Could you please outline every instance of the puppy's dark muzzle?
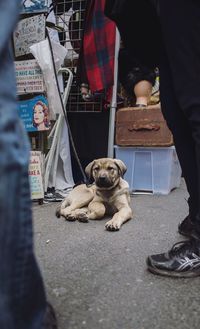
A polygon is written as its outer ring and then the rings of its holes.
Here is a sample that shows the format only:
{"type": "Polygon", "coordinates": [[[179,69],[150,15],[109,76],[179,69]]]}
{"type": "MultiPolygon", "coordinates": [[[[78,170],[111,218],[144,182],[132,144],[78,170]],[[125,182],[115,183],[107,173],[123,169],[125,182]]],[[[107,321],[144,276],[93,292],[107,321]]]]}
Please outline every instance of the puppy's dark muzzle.
{"type": "Polygon", "coordinates": [[[112,182],[107,178],[109,177],[104,176],[100,176],[96,181],[96,185],[99,187],[103,187],[107,188],[105,187],[110,187],[112,186],[112,182]]]}

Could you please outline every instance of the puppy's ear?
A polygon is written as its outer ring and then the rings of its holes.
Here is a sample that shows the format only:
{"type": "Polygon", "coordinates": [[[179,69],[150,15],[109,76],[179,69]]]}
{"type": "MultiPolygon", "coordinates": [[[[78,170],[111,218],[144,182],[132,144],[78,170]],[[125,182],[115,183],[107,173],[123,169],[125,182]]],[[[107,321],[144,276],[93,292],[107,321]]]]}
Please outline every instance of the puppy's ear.
{"type": "Polygon", "coordinates": [[[86,166],[85,171],[86,174],[89,179],[93,178],[92,175],[92,169],[95,163],[95,160],[93,161],[86,166]]]}
{"type": "Polygon", "coordinates": [[[122,178],[125,173],[126,173],[127,169],[127,168],[123,161],[122,161],[118,159],[114,159],[114,162],[117,166],[119,170],[120,174],[120,175],[122,178]]]}

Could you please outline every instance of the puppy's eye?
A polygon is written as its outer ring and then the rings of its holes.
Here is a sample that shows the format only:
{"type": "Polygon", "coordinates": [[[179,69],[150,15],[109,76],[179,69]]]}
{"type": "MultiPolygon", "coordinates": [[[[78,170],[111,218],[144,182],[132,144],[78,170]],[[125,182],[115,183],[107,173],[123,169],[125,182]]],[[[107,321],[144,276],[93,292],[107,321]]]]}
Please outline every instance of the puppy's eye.
{"type": "Polygon", "coordinates": [[[110,171],[114,170],[114,168],[109,166],[107,169],[110,171]]]}
{"type": "Polygon", "coordinates": [[[96,167],[92,169],[95,171],[96,173],[99,169],[99,167],[96,167]]]}

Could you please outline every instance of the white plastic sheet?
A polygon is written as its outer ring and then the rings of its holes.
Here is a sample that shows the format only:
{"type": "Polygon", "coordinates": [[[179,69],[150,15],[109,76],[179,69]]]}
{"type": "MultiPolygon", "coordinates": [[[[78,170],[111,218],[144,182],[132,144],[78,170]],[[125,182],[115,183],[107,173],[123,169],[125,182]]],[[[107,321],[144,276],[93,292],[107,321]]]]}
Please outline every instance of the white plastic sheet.
{"type": "MultiPolygon", "coordinates": [[[[50,48],[49,42],[46,38],[45,40],[35,44],[30,47],[31,52],[36,59],[42,70],[45,83],[51,118],[54,118],[54,115],[57,114],[62,113],[62,109],[54,73],[52,58],[50,48]]],[[[56,69],[57,73],[63,63],[66,56],[67,52],[66,48],[61,45],[57,42],[51,41],[53,52],[56,69]]]]}
{"type": "MultiPolygon", "coordinates": [[[[71,162],[70,148],[68,130],[67,126],[63,117],[63,122],[61,136],[60,142],[58,146],[59,148],[59,154],[57,168],[56,179],[54,184],[53,180],[54,182],[53,176],[53,172],[51,171],[49,179],[48,187],[53,187],[57,190],[63,190],[74,187],[74,182],[73,178],[71,162]]],[[[53,163],[52,166],[53,168],[53,163]]]]}

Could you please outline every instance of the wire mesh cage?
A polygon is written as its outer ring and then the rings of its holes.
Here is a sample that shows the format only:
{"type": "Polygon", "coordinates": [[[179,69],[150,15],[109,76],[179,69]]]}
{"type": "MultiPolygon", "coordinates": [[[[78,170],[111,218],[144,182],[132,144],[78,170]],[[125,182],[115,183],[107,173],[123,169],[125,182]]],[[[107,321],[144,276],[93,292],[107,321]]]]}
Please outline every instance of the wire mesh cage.
{"type": "Polygon", "coordinates": [[[70,68],[74,76],[72,85],[67,105],[67,112],[101,112],[103,107],[103,96],[100,94],[96,94],[92,96],[89,102],[84,100],[82,96],[80,91],[80,87],[77,83],[77,67],[82,41],[84,29],[84,22],[86,6],[86,0],[55,0],[54,3],[54,10],[56,18],[56,24],[59,28],[59,37],[61,44],[67,48],[68,52],[67,56],[65,60],[65,67],[70,68]]]}

